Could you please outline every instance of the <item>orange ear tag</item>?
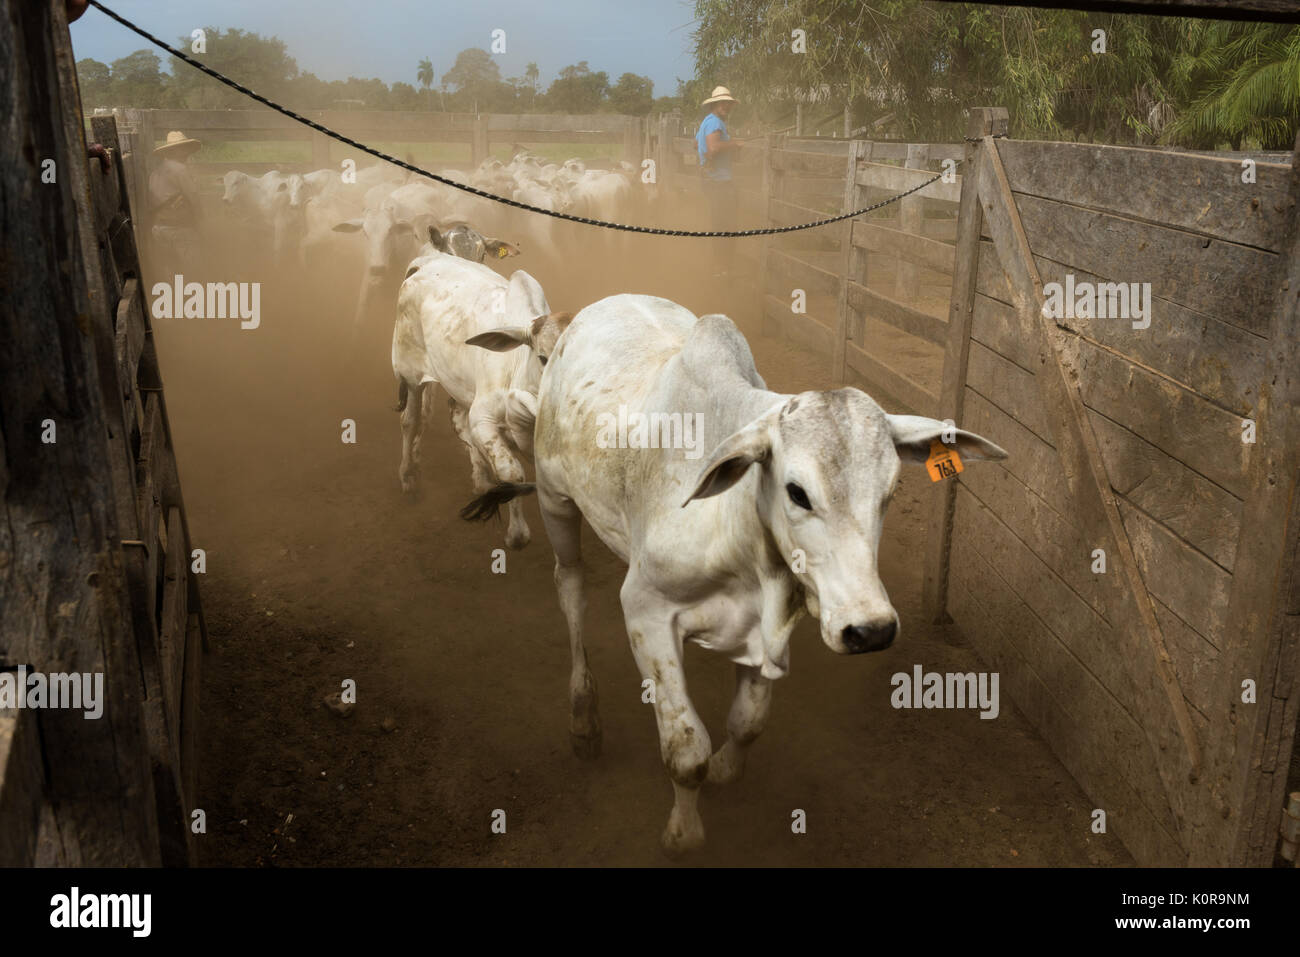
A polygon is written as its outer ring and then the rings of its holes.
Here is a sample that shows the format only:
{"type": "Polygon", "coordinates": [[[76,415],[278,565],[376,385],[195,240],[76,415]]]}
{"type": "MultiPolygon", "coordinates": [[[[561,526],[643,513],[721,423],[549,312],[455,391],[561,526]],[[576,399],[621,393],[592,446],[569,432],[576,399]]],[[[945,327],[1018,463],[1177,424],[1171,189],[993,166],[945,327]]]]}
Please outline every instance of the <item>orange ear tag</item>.
{"type": "Polygon", "coordinates": [[[955,449],[946,447],[939,439],[934,439],[931,444],[930,455],[925,464],[933,483],[956,475],[964,470],[960,456],[955,449]]]}
{"type": "Polygon", "coordinates": [[[509,255],[509,251],[507,247],[503,246],[498,248],[498,258],[505,258],[509,255]]]}

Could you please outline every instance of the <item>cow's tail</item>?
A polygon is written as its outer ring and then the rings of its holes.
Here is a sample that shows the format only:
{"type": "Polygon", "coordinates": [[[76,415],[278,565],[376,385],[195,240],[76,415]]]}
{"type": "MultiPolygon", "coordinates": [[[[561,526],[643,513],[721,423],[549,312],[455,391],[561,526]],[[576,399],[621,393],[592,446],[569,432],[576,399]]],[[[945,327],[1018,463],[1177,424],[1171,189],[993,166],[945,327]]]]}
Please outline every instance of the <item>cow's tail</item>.
{"type": "Polygon", "coordinates": [[[532,494],[536,491],[536,483],[519,483],[503,482],[496,485],[467,504],[460,512],[460,518],[469,521],[485,521],[498,515],[501,507],[516,498],[532,494]]]}

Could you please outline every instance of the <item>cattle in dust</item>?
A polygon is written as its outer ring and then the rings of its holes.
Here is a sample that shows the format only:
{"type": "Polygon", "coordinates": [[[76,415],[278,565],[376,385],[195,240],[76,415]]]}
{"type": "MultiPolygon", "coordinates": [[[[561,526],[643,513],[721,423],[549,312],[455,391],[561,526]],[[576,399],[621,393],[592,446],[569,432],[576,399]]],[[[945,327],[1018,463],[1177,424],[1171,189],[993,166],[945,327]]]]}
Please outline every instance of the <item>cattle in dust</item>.
{"type": "Polygon", "coordinates": [[[465,518],[484,518],[535,489],[555,558],[555,583],[571,641],[570,730],[575,751],[586,758],[599,754],[601,735],[596,690],[584,649],[584,564],[579,541],[583,518],[628,568],[620,594],[630,646],[642,677],[652,683],[661,754],[676,795],[661,842],[671,855],[701,846],[705,836],[696,800],[703,782],[726,783],[740,776],[748,750],[767,722],[772,682],[788,673],[790,636],[805,611],[817,619],[823,641],[833,652],[848,654],[884,650],[899,634],[899,618],[879,577],[878,548],[884,515],[904,462],[924,462],[938,438],[967,460],[1002,459],[1007,453],[985,438],[930,418],[888,414],[864,392],[851,388],[786,395],[769,391],[756,371],[748,343],[726,316],[697,317],[676,303],[649,296],[619,294],[579,311],[551,354],[537,397],[534,484],[500,485],[466,506],[465,518]],[[689,641],[727,656],[736,664],[737,684],[724,742],[717,752],[688,695],[683,669],[683,644],[689,641]],[[636,415],[698,424],[702,434],[675,441],[615,441],[603,431],[636,415]]]}
{"type": "MultiPolygon", "coordinates": [[[[453,426],[470,453],[474,487],[482,493],[498,482],[523,482],[523,459],[531,455],[536,393],[544,362],[571,317],[566,313],[552,313],[539,282],[520,269],[507,280],[484,265],[450,254],[449,240],[432,231],[429,253],[413,262],[399,292],[391,361],[398,381],[403,443],[399,475],[404,491],[415,490],[420,464],[419,440],[438,385],[448,394],[453,426]]],[[[505,542],[512,548],[523,548],[531,537],[519,503],[512,504],[505,542]]]]}

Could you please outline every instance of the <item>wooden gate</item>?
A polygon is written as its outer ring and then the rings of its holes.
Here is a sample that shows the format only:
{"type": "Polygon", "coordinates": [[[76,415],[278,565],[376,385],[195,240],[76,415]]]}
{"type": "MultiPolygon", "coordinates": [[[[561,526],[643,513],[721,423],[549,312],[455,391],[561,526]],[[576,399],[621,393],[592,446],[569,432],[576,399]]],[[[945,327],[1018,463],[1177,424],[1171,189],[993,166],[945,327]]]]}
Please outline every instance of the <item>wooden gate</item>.
{"type": "Polygon", "coordinates": [[[87,720],[79,710],[0,710],[0,865],[177,865],[193,862],[199,674],[204,627],[195,577],[190,573],[191,547],[133,233],[131,211],[113,119],[96,118],[93,137],[104,148],[89,158],[63,4],[0,3],[0,72],[14,108],[13,123],[24,135],[4,138],[0,182],[6,294],[0,362],[0,496],[7,521],[0,523],[0,670],[101,674],[104,688],[103,718],[87,720]]]}
{"type": "MultiPolygon", "coordinates": [[[[1300,450],[1297,407],[1297,301],[1300,294],[1296,167],[1129,148],[1008,140],[1005,110],[977,110],[966,157],[940,415],[993,438],[1011,453],[1001,468],[969,469],[936,500],[925,594],[936,617],[948,611],[1001,675],[1004,688],[1041,731],[1141,864],[1267,864],[1272,860],[1297,709],[1296,665],[1300,650],[1300,581],[1294,578],[1300,450]],[[1150,282],[1149,312],[1102,316],[1098,307],[1049,313],[1072,287],[1150,282]]],[[[1111,285],[1093,303],[1114,308],[1122,291],[1111,285]]]]}

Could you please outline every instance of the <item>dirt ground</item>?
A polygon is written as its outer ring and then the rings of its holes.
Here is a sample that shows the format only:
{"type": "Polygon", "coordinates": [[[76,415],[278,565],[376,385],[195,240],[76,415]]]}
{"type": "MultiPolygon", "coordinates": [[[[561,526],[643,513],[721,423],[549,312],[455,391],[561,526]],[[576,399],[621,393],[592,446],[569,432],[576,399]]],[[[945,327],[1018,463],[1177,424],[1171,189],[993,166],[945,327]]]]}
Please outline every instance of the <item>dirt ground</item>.
{"type": "MultiPolygon", "coordinates": [[[[400,439],[389,353],[392,313],[376,312],[356,344],[347,335],[360,267],[324,257],[301,272],[239,263],[239,245],[208,250],[203,278],[262,281],[262,328],[244,331],[232,320],[154,320],[194,545],[208,551],[202,595],[212,644],[203,670],[200,796],[209,826],[200,852],[206,865],[268,866],[445,865],[669,865],[658,843],[673,797],[625,635],[617,594],[624,568],[588,530],[588,647],[604,724],[604,755],[587,763],[571,754],[567,731],[568,647],[551,579],[552,557],[533,499],[527,507],[534,542],[508,558],[506,575],[491,573],[492,550],[502,546],[503,527],[466,524],[456,512],[472,495],[468,457],[442,414],[425,436],[422,490],[404,497],[397,479],[400,439]],[[322,708],[322,698],[350,678],[356,681],[358,706],[347,719],[322,708]],[[341,442],[342,419],[356,421],[356,444],[341,442]],[[496,809],[506,812],[506,834],[490,831],[496,809]]],[[[1132,865],[1117,837],[1090,833],[1091,803],[1004,693],[999,718],[981,721],[976,711],[894,710],[890,677],[919,663],[928,671],[980,671],[983,666],[955,628],[928,627],[920,616],[921,573],[932,487],[923,470],[908,471],[890,511],[880,552],[884,581],[902,619],[901,636],[886,653],[851,657],[833,655],[806,620],[793,641],[791,674],[776,685],[771,719],[739,782],[700,798],[709,843],[680,865],[1132,865]],[[791,833],[794,810],[806,812],[806,834],[791,833]]],[[[827,361],[758,334],[754,275],[715,280],[707,240],[618,238],[563,230],[556,255],[510,260],[542,280],[553,308],[574,310],[614,291],[665,294],[697,312],[727,311],[746,331],[768,386],[789,392],[828,387],[827,361]]],[[[721,743],[733,680],[727,661],[694,648],[687,653],[690,688],[715,744],[721,743]]]]}

